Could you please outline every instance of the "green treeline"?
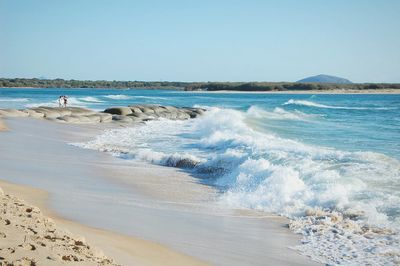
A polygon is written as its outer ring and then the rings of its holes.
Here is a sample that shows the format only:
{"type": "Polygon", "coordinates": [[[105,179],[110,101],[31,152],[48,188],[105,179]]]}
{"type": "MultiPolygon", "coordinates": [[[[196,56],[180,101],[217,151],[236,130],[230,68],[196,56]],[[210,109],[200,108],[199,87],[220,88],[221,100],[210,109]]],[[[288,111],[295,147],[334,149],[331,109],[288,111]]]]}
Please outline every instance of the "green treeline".
{"type": "Polygon", "coordinates": [[[281,82],[246,82],[248,83],[240,82],[213,82],[211,83],[197,83],[188,85],[184,88],[187,90],[200,90],[217,91],[221,90],[238,91],[299,91],[316,90],[314,91],[323,90],[335,90],[339,89],[344,90],[369,90],[392,89],[400,89],[400,84],[376,83],[365,83],[359,84],[355,83],[347,84],[321,83],[313,83],[281,82]]]}
{"type": "Polygon", "coordinates": [[[400,89],[400,84],[378,83],[361,83],[342,84],[320,83],[304,83],[282,82],[169,82],[125,81],[108,81],[102,80],[98,81],[82,80],[46,79],[32,79],[16,78],[10,79],[4,78],[0,78],[0,87],[24,87],[47,88],[121,88],[119,89],[132,88],[159,89],[171,89],[192,91],[199,90],[217,91],[219,90],[242,91],[280,91],[327,90],[334,90],[338,89],[345,90],[369,90],[392,89],[400,89]]]}
{"type": "Polygon", "coordinates": [[[0,87],[24,87],[47,88],[122,88],[145,88],[154,89],[158,88],[171,89],[176,89],[180,88],[182,89],[188,84],[183,82],[155,82],[133,81],[112,81],[100,80],[96,81],[86,80],[80,80],[48,79],[42,79],[32,78],[34,79],[16,78],[10,79],[4,78],[0,78],[0,87]]]}

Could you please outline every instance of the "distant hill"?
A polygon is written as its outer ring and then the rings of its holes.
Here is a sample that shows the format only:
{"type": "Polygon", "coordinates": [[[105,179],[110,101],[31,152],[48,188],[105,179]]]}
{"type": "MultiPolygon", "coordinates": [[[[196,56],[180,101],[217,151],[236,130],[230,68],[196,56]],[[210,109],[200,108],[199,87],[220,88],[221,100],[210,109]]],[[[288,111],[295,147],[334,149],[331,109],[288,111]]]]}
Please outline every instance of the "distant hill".
{"type": "Polygon", "coordinates": [[[327,83],[344,84],[348,84],[352,83],[351,81],[344,78],[333,76],[320,74],[320,75],[313,76],[302,79],[296,82],[301,83],[327,83]]]}

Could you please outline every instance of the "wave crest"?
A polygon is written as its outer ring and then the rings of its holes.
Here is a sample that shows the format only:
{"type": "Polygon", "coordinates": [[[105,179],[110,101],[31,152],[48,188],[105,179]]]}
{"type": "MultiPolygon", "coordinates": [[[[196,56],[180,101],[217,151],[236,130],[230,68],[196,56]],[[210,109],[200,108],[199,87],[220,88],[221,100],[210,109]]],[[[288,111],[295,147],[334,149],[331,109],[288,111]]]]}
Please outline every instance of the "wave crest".
{"type": "Polygon", "coordinates": [[[400,180],[400,161],[384,155],[372,152],[350,152],[310,145],[297,141],[281,138],[276,135],[260,132],[248,126],[246,120],[250,116],[280,115],[290,119],[298,119],[307,114],[294,113],[279,109],[269,112],[252,107],[246,112],[228,109],[210,108],[205,114],[196,119],[185,121],[152,121],[140,127],[121,129],[106,132],[85,145],[89,148],[125,153],[134,158],[158,164],[191,169],[196,172],[211,177],[209,181],[221,190],[220,201],[233,208],[251,208],[280,214],[291,218],[291,229],[303,234],[304,245],[297,248],[305,253],[316,254],[313,258],[326,262],[348,263],[347,256],[360,264],[371,263],[390,262],[385,255],[366,258],[363,250],[374,248],[388,236],[374,236],[372,241],[361,241],[357,249],[348,253],[352,246],[348,241],[357,241],[358,237],[356,228],[379,228],[374,231],[392,230],[391,240],[379,246],[383,253],[390,249],[399,254],[400,250],[395,244],[400,240],[398,233],[400,221],[398,217],[400,202],[399,187],[396,187],[400,180]],[[329,244],[337,249],[333,253],[329,251],[329,244]],[[309,210],[321,210],[322,214],[309,210]]]}
{"type": "Polygon", "coordinates": [[[302,100],[297,100],[291,99],[286,102],[282,105],[296,105],[312,107],[320,108],[335,109],[355,110],[391,110],[395,108],[379,107],[360,107],[340,106],[336,106],[326,105],[318,103],[312,101],[302,100]]]}
{"type": "Polygon", "coordinates": [[[120,94],[116,95],[106,95],[103,97],[115,100],[120,100],[131,99],[132,97],[127,95],[120,94]]]}
{"type": "Polygon", "coordinates": [[[27,102],[30,100],[27,98],[0,98],[0,102],[27,102]]]}
{"type": "Polygon", "coordinates": [[[314,118],[319,117],[321,117],[321,115],[309,114],[304,113],[297,110],[292,111],[288,111],[282,108],[278,107],[274,108],[272,112],[267,111],[257,106],[251,106],[247,111],[247,115],[251,116],[251,117],[267,119],[274,120],[294,120],[307,121],[314,118]]]}

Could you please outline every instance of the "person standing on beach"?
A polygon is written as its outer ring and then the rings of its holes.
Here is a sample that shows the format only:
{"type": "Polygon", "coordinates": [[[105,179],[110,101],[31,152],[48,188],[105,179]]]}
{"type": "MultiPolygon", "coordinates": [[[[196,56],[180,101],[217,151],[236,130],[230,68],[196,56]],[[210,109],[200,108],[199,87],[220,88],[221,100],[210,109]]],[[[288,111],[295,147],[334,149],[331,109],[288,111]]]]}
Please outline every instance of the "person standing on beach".
{"type": "Polygon", "coordinates": [[[64,101],[63,96],[59,96],[58,103],[59,103],[59,107],[62,107],[64,105],[64,101]]]}
{"type": "Polygon", "coordinates": [[[64,104],[64,108],[68,107],[67,106],[68,100],[68,98],[65,94],[63,97],[64,104]]]}

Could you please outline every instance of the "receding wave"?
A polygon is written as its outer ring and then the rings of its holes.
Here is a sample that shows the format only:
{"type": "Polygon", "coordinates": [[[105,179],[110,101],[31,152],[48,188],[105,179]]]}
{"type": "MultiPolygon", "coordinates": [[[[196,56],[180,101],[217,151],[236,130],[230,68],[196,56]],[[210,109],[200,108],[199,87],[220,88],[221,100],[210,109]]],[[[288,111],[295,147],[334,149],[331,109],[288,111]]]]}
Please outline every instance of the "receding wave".
{"type": "Polygon", "coordinates": [[[119,156],[138,159],[157,164],[184,168],[214,177],[209,181],[221,190],[220,201],[233,208],[250,208],[279,214],[290,218],[290,229],[303,235],[302,245],[295,248],[321,262],[331,264],[361,264],[382,265],[393,264],[399,256],[400,204],[400,162],[396,159],[375,152],[350,152],[310,145],[254,130],[245,123],[249,115],[269,115],[273,113],[288,115],[284,109],[262,114],[256,107],[243,112],[228,109],[210,108],[206,114],[196,119],[185,121],[151,121],[145,125],[129,128],[109,130],[87,143],[77,144],[82,147],[115,153],[119,156]]]}
{"type": "Polygon", "coordinates": [[[302,100],[297,100],[291,99],[286,102],[282,105],[296,105],[312,107],[321,108],[334,109],[338,109],[357,110],[391,110],[396,108],[384,107],[362,107],[342,106],[338,106],[326,105],[318,103],[312,101],[302,100]]]}
{"type": "MultiPolygon", "coordinates": [[[[86,143],[74,143],[73,145],[84,148],[99,150],[105,152],[109,152],[119,157],[127,159],[135,159],[160,165],[174,167],[189,169],[192,169],[200,165],[204,160],[188,153],[182,152],[171,152],[171,153],[153,150],[140,144],[148,134],[153,134],[155,128],[161,125],[157,123],[151,122],[147,126],[139,125],[133,128],[115,129],[106,131],[105,133],[94,140],[86,143]],[[132,141],[134,139],[137,141],[132,141]]],[[[164,130],[173,130],[167,121],[162,121],[164,130]]]]}

